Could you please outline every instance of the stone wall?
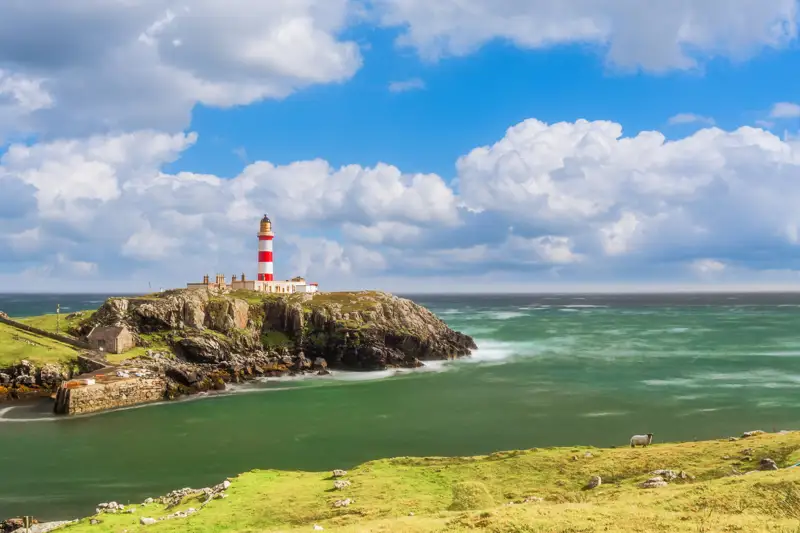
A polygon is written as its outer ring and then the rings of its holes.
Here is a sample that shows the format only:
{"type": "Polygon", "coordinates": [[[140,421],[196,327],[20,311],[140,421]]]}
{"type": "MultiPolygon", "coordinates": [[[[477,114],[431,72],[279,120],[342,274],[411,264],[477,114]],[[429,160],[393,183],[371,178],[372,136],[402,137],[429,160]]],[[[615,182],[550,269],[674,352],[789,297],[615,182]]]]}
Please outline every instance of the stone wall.
{"type": "Polygon", "coordinates": [[[54,410],[56,414],[82,414],[162,400],[166,397],[166,382],[160,378],[131,378],[117,381],[101,382],[86,386],[81,386],[74,388],[60,387],[58,391],[54,410]]]}

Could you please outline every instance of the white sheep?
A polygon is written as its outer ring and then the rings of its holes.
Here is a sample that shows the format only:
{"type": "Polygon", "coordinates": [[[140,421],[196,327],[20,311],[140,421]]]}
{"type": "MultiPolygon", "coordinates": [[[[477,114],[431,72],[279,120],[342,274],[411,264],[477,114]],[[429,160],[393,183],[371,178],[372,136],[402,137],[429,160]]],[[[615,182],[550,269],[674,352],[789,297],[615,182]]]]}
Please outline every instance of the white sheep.
{"type": "Polygon", "coordinates": [[[635,435],[631,437],[630,442],[630,447],[635,447],[636,445],[647,446],[652,443],[653,433],[649,433],[645,435],[635,435]]]}

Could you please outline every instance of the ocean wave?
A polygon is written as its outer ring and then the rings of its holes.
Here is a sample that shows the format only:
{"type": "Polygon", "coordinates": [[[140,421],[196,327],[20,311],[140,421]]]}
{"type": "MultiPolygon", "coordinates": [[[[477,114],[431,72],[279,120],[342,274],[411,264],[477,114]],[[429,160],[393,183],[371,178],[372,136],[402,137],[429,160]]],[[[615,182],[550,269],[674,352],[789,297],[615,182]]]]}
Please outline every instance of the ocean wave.
{"type": "Polygon", "coordinates": [[[498,311],[494,312],[489,312],[484,315],[490,319],[497,320],[506,320],[528,316],[526,315],[528,314],[517,311],[498,311]]]}
{"type": "Polygon", "coordinates": [[[655,387],[670,387],[716,389],[764,388],[773,389],[796,388],[800,381],[800,375],[787,373],[769,369],[764,369],[745,372],[732,372],[728,373],[710,372],[696,374],[688,377],[641,380],[644,385],[655,387]]]}
{"type": "Polygon", "coordinates": [[[608,306],[606,305],[579,304],[578,304],[567,304],[569,305],[564,305],[559,307],[568,308],[581,309],[604,308],[608,308],[608,306]]]}
{"type": "Polygon", "coordinates": [[[446,315],[444,316],[458,315],[465,314],[465,310],[461,309],[451,308],[447,309],[437,310],[434,312],[438,315],[446,315]]]}
{"type": "Polygon", "coordinates": [[[619,416],[623,416],[628,414],[628,412],[622,411],[607,411],[602,412],[595,412],[585,413],[578,416],[590,418],[605,417],[619,416]]]}

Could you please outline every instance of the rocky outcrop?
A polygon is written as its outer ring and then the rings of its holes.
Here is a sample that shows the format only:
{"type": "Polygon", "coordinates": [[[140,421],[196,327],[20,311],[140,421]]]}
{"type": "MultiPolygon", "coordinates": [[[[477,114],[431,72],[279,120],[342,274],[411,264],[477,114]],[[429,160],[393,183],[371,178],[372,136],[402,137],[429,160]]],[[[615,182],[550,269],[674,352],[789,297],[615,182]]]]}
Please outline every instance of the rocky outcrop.
{"type": "Polygon", "coordinates": [[[476,346],[471,338],[453,330],[427,309],[409,300],[378,292],[340,293],[323,293],[312,295],[273,295],[254,293],[223,295],[203,290],[175,290],[154,296],[139,298],[112,298],[77,329],[84,335],[97,326],[126,326],[133,332],[139,345],[154,348],[134,363],[156,372],[167,381],[166,396],[170,398],[197,391],[224,388],[224,382],[244,380],[256,376],[276,376],[294,373],[327,373],[329,369],[377,370],[392,367],[417,367],[427,360],[452,359],[469,355],[476,346]]]}
{"type": "Polygon", "coordinates": [[[29,360],[23,360],[9,368],[0,368],[0,401],[9,400],[35,398],[41,396],[46,396],[57,390],[60,384],[70,378],[73,372],[72,368],[65,364],[55,364],[51,363],[38,366],[29,360]]]}

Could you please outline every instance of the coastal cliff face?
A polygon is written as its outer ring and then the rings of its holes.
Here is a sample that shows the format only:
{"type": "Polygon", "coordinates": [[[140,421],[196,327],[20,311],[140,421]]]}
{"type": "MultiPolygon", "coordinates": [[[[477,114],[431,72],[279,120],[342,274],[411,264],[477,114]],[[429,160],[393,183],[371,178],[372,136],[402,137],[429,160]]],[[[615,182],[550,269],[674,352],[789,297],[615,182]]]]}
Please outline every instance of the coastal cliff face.
{"type": "Polygon", "coordinates": [[[358,370],[375,370],[393,367],[419,367],[426,360],[452,359],[469,355],[477,347],[471,338],[453,330],[427,309],[408,300],[381,292],[323,293],[312,295],[269,295],[240,291],[228,294],[217,294],[203,290],[176,290],[153,296],[138,298],[111,298],[91,318],[78,327],[77,333],[85,335],[95,326],[126,326],[135,334],[138,346],[147,349],[129,363],[158,372],[168,379],[167,397],[200,390],[221,389],[226,381],[238,381],[255,376],[275,376],[300,372],[326,373],[328,367],[358,370]]]}

